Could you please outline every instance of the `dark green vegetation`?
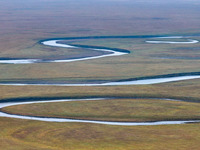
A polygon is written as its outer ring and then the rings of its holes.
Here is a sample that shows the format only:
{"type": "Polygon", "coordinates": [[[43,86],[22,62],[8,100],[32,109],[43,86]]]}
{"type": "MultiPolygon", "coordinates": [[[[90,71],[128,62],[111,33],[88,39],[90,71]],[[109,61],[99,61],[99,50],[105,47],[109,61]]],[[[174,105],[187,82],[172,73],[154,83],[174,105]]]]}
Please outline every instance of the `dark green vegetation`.
{"type": "MultiPolygon", "coordinates": [[[[41,46],[38,42],[44,39],[70,37],[136,35],[193,35],[195,39],[200,40],[199,35],[200,20],[199,15],[199,2],[195,0],[175,0],[165,1],[155,0],[151,1],[93,0],[81,1],[83,0],[53,0],[49,1],[45,0],[8,0],[0,2],[0,58],[40,58],[49,59],[56,58],[60,59],[65,58],[70,58],[100,54],[97,52],[59,48],[41,46]]],[[[199,149],[200,128],[198,124],[159,126],[152,126],[130,127],[99,125],[75,123],[49,123],[7,118],[0,118],[0,148],[5,150],[56,149],[54,150],[67,149],[111,149],[120,150],[129,149],[146,150],[150,149],[171,150],[178,150],[199,149]]],[[[71,63],[54,63],[32,64],[17,65],[7,64],[0,64],[0,81],[43,80],[47,80],[71,82],[83,82],[86,80],[116,80],[159,75],[168,74],[190,72],[199,72],[199,67],[200,43],[183,45],[177,44],[172,45],[168,44],[151,44],[145,43],[145,39],[99,39],[97,40],[87,40],[71,41],[72,44],[78,44],[109,47],[129,50],[132,52],[128,55],[71,63]]],[[[48,99],[76,97],[149,97],[172,98],[183,99],[189,101],[200,101],[200,79],[154,85],[136,86],[86,87],[58,87],[26,86],[22,87],[4,86],[0,86],[0,100],[9,100],[44,99],[48,99]]],[[[193,107],[197,108],[199,104],[192,103],[188,103],[188,110],[193,107]]],[[[159,102],[154,104],[151,107],[159,106],[159,102]]],[[[137,103],[141,103],[138,99],[137,103]]],[[[170,115],[169,111],[166,115],[170,115]]]]}

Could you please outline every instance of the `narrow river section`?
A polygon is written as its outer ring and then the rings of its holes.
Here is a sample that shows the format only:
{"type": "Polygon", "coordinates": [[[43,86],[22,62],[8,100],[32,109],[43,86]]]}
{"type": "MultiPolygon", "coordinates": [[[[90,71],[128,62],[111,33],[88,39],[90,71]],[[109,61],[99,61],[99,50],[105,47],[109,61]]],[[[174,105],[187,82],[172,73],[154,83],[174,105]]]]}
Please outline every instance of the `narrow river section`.
{"type": "MultiPolygon", "coordinates": [[[[99,124],[110,125],[129,126],[144,126],[163,125],[170,125],[181,124],[192,123],[196,123],[200,122],[200,120],[195,120],[169,121],[165,121],[147,122],[123,122],[105,121],[86,120],[85,120],[61,118],[53,118],[49,117],[45,118],[45,117],[26,116],[11,114],[0,112],[0,117],[4,117],[21,119],[34,120],[38,121],[53,122],[66,122],[85,123],[90,123],[99,124]]],[[[106,100],[105,98],[97,98],[95,99],[67,99],[59,100],[43,101],[39,101],[21,102],[14,102],[0,103],[0,109],[5,107],[17,105],[32,104],[39,103],[43,103],[62,102],[81,101],[83,101],[106,100]]],[[[173,100],[173,99],[170,101],[182,101],[180,100],[173,100]]],[[[163,100],[167,100],[169,101],[171,99],[160,99],[163,100]]]]}

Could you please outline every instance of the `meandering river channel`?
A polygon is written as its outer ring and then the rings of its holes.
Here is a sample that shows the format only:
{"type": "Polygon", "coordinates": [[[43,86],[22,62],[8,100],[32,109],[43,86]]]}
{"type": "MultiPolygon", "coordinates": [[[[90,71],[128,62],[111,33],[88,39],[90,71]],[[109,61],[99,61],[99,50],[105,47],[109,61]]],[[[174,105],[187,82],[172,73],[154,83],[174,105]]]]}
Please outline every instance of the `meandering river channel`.
{"type": "MultiPolygon", "coordinates": [[[[78,84],[54,83],[41,83],[37,82],[33,83],[19,82],[10,82],[6,83],[1,81],[0,85],[6,85],[19,86],[30,85],[51,86],[49,85],[56,86],[105,86],[128,85],[134,85],[155,84],[169,82],[187,80],[200,78],[200,73],[196,73],[194,74],[190,73],[188,74],[175,74],[172,76],[163,76],[144,79],[137,79],[118,81],[110,81],[102,83],[82,83],[78,84]]],[[[161,125],[178,124],[191,123],[200,122],[200,120],[194,120],[168,121],[146,122],[114,122],[104,121],[82,120],[75,119],[55,118],[48,118],[42,117],[26,116],[11,114],[0,112],[0,117],[6,117],[24,119],[43,121],[52,122],[73,122],[92,123],[112,125],[124,125],[128,126],[151,125],[161,125]]],[[[88,60],[92,59],[96,59],[106,57],[125,55],[130,53],[129,51],[109,48],[101,48],[92,46],[94,47],[86,47],[96,51],[100,51],[109,52],[108,54],[104,54],[97,56],[93,56],[74,59],[51,60],[33,59],[8,59],[0,60],[0,63],[15,64],[24,64],[41,63],[70,62],[88,60]]],[[[103,98],[94,99],[68,99],[62,100],[40,101],[18,102],[8,102],[0,103],[0,109],[6,107],[16,105],[31,104],[36,103],[59,102],[67,101],[68,102],[72,101],[101,100],[106,100],[103,98]]],[[[170,41],[165,41],[167,40],[162,41],[162,39],[167,38],[171,39],[175,38],[179,39],[180,38],[186,38],[182,36],[174,36],[170,37],[151,37],[159,40],[147,40],[146,43],[159,44],[194,44],[200,42],[189,38],[184,42],[170,41]]],[[[78,45],[62,44],[58,42],[65,40],[71,40],[71,38],[64,38],[66,39],[52,39],[40,41],[42,45],[48,46],[68,48],[85,48],[82,46],[78,45]]],[[[108,38],[108,37],[93,37],[93,39],[108,38]]],[[[85,39],[82,37],[78,38],[72,38],[73,39],[85,39]]],[[[111,38],[119,38],[121,37],[109,37],[111,38]]],[[[142,38],[148,38],[146,37],[139,37],[142,38]]],[[[164,100],[170,100],[168,99],[161,99],[164,100]]],[[[137,37],[132,37],[133,39],[137,37]]],[[[132,38],[128,37],[126,38],[132,38]]]]}

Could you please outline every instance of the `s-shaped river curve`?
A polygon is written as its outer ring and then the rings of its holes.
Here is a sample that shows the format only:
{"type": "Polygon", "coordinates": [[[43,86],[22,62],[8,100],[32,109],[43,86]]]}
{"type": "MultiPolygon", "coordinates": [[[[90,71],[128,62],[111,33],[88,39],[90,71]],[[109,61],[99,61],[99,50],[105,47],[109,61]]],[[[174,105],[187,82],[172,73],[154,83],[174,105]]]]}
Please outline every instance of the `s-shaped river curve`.
{"type": "MultiPolygon", "coordinates": [[[[148,79],[122,81],[110,82],[103,83],[85,84],[51,84],[29,83],[0,83],[0,85],[13,85],[17,86],[30,85],[40,85],[67,86],[104,86],[125,85],[132,85],[149,84],[153,84],[169,82],[185,80],[194,79],[200,78],[200,74],[196,73],[194,74],[196,75],[186,75],[167,77],[163,77],[148,79]]],[[[5,112],[0,112],[0,116],[3,117],[17,118],[24,119],[43,121],[54,122],[73,122],[94,123],[100,124],[115,125],[137,126],[140,125],[157,125],[178,124],[200,122],[200,120],[170,121],[145,122],[114,122],[104,121],[82,120],[73,119],[57,118],[47,118],[41,117],[25,116],[3,113],[5,112]]],[[[26,64],[37,63],[48,62],[46,63],[55,62],[70,62],[94,59],[113,56],[117,56],[124,55],[130,53],[127,51],[118,51],[111,49],[107,49],[91,48],[91,49],[99,51],[109,52],[109,54],[105,54],[98,56],[94,56],[82,58],[73,59],[57,60],[52,60],[28,59],[20,59],[16,60],[12,59],[6,60],[1,60],[0,63],[19,64],[26,64]]],[[[50,40],[42,41],[41,43],[47,46],[61,47],[68,48],[84,48],[80,46],[75,46],[71,45],[58,43],[58,42],[64,40],[62,39],[60,39],[55,40],[50,40]]],[[[39,103],[53,102],[68,101],[73,101],[75,100],[71,100],[67,99],[69,100],[59,100],[43,101],[35,102],[37,101],[29,102],[18,102],[0,103],[0,108],[16,105],[28,104],[39,103]]],[[[197,43],[200,41],[189,39],[185,42],[162,41],[145,41],[148,43],[152,43],[157,44],[161,43],[170,44],[192,44],[197,43]]],[[[185,38],[183,37],[178,36],[175,36],[171,37],[153,37],[156,38],[185,38]]],[[[99,99],[80,99],[77,101],[88,100],[102,100],[101,98],[99,99]]],[[[169,100],[167,99],[162,99],[165,100],[169,100]]]]}
{"type": "MultiPolygon", "coordinates": [[[[149,36],[136,37],[138,36],[128,36],[126,37],[117,36],[113,37],[80,37],[72,38],[56,39],[40,41],[42,45],[54,47],[71,48],[77,49],[78,48],[93,49],[91,50],[98,51],[109,52],[108,54],[104,54],[97,56],[84,57],[80,58],[70,59],[49,60],[35,59],[18,59],[0,60],[0,63],[15,64],[23,64],[42,63],[63,62],[69,63],[70,62],[81,61],[95,59],[106,57],[117,56],[125,55],[131,53],[127,50],[118,49],[104,48],[96,48],[93,46],[88,46],[86,47],[82,45],[76,45],[62,44],[58,42],[65,40],[80,39],[93,39],[114,38],[145,38],[149,36]]],[[[116,81],[109,81],[101,83],[83,83],[79,84],[53,83],[42,83],[39,81],[33,82],[0,82],[0,85],[8,85],[19,86],[30,85],[51,86],[107,86],[128,85],[141,85],[154,84],[170,82],[194,79],[200,78],[200,73],[194,72],[196,73],[191,73],[177,74],[165,75],[161,76],[149,77],[142,79],[131,79],[116,81]]],[[[187,39],[187,41],[185,42],[162,41],[158,40],[150,41],[146,41],[147,43],[162,44],[160,43],[175,44],[194,44],[199,42],[199,41],[191,39],[187,39]]],[[[151,37],[158,39],[171,38],[169,39],[177,38],[181,39],[182,38],[186,38],[182,36],[160,37],[151,37]]]]}

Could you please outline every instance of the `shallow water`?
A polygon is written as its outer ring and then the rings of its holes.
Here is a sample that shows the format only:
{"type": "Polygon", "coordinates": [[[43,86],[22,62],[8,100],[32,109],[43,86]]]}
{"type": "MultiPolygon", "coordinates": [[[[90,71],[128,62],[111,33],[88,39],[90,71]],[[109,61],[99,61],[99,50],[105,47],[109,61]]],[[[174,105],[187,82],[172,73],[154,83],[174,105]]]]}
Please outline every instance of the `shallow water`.
{"type": "MultiPolygon", "coordinates": [[[[200,42],[197,40],[189,39],[188,38],[186,42],[169,41],[158,41],[154,40],[150,41],[146,41],[147,43],[158,44],[163,44],[161,43],[166,44],[194,44],[200,42]]],[[[166,37],[156,37],[159,39],[181,39],[185,37],[183,36],[170,36],[166,37]]]]}

